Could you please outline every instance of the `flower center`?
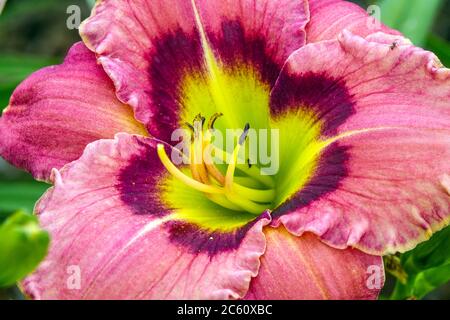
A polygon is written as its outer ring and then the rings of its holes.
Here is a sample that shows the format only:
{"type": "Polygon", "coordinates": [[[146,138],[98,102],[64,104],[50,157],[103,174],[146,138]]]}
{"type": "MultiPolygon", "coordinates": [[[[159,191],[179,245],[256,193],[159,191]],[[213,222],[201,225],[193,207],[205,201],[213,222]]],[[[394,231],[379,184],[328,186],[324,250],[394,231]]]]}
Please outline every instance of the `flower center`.
{"type": "Polygon", "coordinates": [[[163,145],[158,143],[157,149],[158,155],[162,163],[169,173],[187,186],[201,192],[211,201],[225,208],[240,212],[244,211],[254,214],[260,214],[267,209],[272,208],[275,197],[274,181],[271,176],[261,175],[260,169],[255,165],[251,165],[249,161],[244,161],[240,157],[240,151],[245,145],[250,128],[249,124],[246,124],[232,152],[225,151],[213,144],[214,123],[222,114],[217,112],[209,120],[205,129],[205,118],[198,114],[194,119],[193,124],[186,124],[191,131],[189,146],[186,153],[179,150],[190,169],[190,176],[175,166],[168,156],[163,145]],[[226,169],[221,171],[216,163],[223,163],[224,159],[226,163],[226,169]]]}

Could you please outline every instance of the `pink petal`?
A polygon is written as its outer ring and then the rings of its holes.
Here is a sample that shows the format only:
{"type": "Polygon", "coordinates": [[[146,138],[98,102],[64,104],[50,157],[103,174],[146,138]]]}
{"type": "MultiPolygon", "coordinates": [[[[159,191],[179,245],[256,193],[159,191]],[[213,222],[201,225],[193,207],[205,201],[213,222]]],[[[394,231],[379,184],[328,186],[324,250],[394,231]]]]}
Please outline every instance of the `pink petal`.
{"type": "Polygon", "coordinates": [[[310,230],[329,244],[339,248],[352,246],[372,254],[384,254],[408,250],[449,223],[450,199],[443,182],[450,171],[449,153],[450,125],[450,71],[441,67],[434,54],[413,46],[403,38],[381,33],[372,34],[365,39],[344,31],[337,41],[329,41],[306,45],[290,57],[272,93],[271,106],[273,117],[292,110],[292,106],[299,106],[315,113],[322,126],[322,139],[337,139],[322,154],[314,176],[304,188],[274,212],[275,224],[281,222],[296,235],[310,230]]]}
{"type": "MultiPolygon", "coordinates": [[[[115,83],[118,96],[122,101],[131,105],[135,110],[137,119],[147,124],[147,128],[152,135],[169,142],[171,133],[179,126],[178,122],[180,115],[180,83],[185,75],[204,71],[204,58],[191,0],[138,0],[116,2],[112,1],[103,1],[98,3],[93,14],[81,27],[81,34],[87,46],[99,55],[99,60],[115,83]]],[[[239,61],[253,66],[266,83],[274,84],[284,62],[291,52],[305,44],[305,35],[304,28],[309,18],[306,0],[235,0],[231,1],[209,0],[195,0],[199,16],[215,55],[226,65],[236,66],[239,61]]]]}
{"type": "Polygon", "coordinates": [[[261,266],[257,277],[252,280],[250,288],[245,299],[309,299],[376,299],[384,283],[384,272],[382,258],[365,254],[355,249],[338,250],[325,245],[313,235],[306,233],[300,237],[296,237],[287,232],[284,228],[280,227],[276,229],[270,228],[265,229],[265,233],[267,244],[266,252],[261,259],[261,266]]]}
{"type": "Polygon", "coordinates": [[[310,21],[307,26],[307,42],[310,43],[334,39],[345,29],[350,31],[363,37],[380,31],[396,35],[399,35],[400,33],[385,26],[373,17],[369,16],[368,12],[357,5],[348,1],[336,0],[309,0],[310,13],[311,17],[310,21]]]}
{"type": "Polygon", "coordinates": [[[36,299],[210,299],[241,298],[247,292],[251,277],[256,275],[259,267],[259,257],[264,253],[265,241],[262,229],[269,221],[267,214],[233,233],[219,233],[200,229],[192,224],[172,218],[171,213],[162,203],[157,192],[157,185],[165,171],[156,155],[155,143],[152,139],[118,133],[115,140],[100,140],[88,145],[80,159],[69,164],[60,171],[53,170],[54,186],[41,200],[36,209],[43,227],[50,232],[52,239],[49,255],[36,272],[25,280],[23,285],[27,294],[36,299]]]}
{"type": "Polygon", "coordinates": [[[289,201],[273,212],[275,225],[283,224],[293,234],[300,235],[306,232],[313,232],[329,245],[338,248],[354,247],[370,254],[383,255],[412,249],[420,242],[426,240],[434,233],[450,223],[450,193],[444,184],[450,170],[450,134],[447,130],[415,129],[396,129],[376,130],[348,136],[332,144],[322,155],[315,174],[308,184],[289,201]]]}
{"type": "Polygon", "coordinates": [[[103,138],[112,138],[116,132],[125,132],[145,134],[145,130],[133,117],[132,109],[118,101],[115,96],[112,84],[100,66],[97,65],[95,57],[82,43],[77,43],[70,50],[62,65],[45,68],[33,74],[16,89],[11,97],[10,104],[0,120],[0,155],[16,166],[29,170],[37,179],[48,180],[52,168],[59,168],[69,162],[78,158],[87,144],[93,141],[103,138]]]}
{"type": "Polygon", "coordinates": [[[256,48],[246,48],[246,46],[251,45],[251,39],[258,39],[264,44],[262,48],[274,63],[279,66],[282,66],[291,53],[305,44],[305,34],[304,29],[309,19],[309,14],[306,1],[299,0],[295,1],[291,0],[267,0],[263,1],[255,0],[235,0],[231,1],[211,0],[196,0],[199,12],[206,29],[213,35],[218,35],[222,34],[222,37],[230,37],[227,41],[234,53],[225,53],[231,48],[222,48],[218,46],[219,55],[236,54],[257,54],[256,48]],[[238,30],[226,29],[226,25],[227,21],[234,21],[241,24],[242,31],[246,34],[244,40],[237,34],[229,34],[225,33],[238,30]]]}
{"type": "Polygon", "coordinates": [[[344,31],[337,41],[328,41],[308,45],[300,49],[290,57],[272,93],[271,106],[274,115],[289,111],[292,105],[305,105],[316,113],[324,123],[325,129],[324,135],[330,136],[350,131],[370,128],[391,127],[438,128],[448,129],[450,121],[450,70],[441,67],[434,53],[412,46],[405,38],[378,33],[364,39],[344,31]]]}

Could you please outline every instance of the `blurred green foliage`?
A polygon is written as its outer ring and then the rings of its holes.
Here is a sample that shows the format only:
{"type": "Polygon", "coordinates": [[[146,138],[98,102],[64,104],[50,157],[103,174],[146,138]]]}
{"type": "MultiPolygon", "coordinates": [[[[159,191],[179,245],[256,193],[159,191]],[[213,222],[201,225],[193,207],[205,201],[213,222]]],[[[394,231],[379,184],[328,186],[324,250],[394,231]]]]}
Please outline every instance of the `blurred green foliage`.
{"type": "MultiPolygon", "coordinates": [[[[89,15],[89,9],[86,1],[60,0],[8,0],[0,17],[0,110],[7,106],[11,95],[16,86],[34,71],[46,66],[60,63],[68,49],[74,42],[79,41],[78,30],[67,30],[66,23],[67,16],[66,10],[69,5],[75,4],[81,6],[83,18],[89,15]]],[[[36,217],[31,215],[35,203],[50,185],[34,181],[30,175],[14,168],[0,158],[0,287],[13,284],[35,268],[39,262],[46,254],[49,238],[47,233],[39,229],[36,217]],[[23,211],[15,213],[18,209],[23,211]]],[[[0,290],[0,299],[11,298],[22,298],[18,289],[12,288],[0,290]]]]}
{"type": "MultiPolygon", "coordinates": [[[[8,104],[11,95],[16,86],[30,74],[43,67],[60,63],[68,49],[74,42],[79,41],[78,30],[69,30],[66,26],[66,20],[68,16],[66,12],[67,7],[74,4],[79,5],[82,10],[82,18],[86,18],[90,12],[86,1],[60,0],[42,0],[38,1],[26,0],[8,0],[0,17],[0,69],[0,109],[4,109],[8,104]]],[[[32,212],[35,202],[48,187],[48,185],[34,181],[29,175],[18,171],[0,159],[0,214],[8,213],[21,209],[32,212]]]]}
{"type": "Polygon", "coordinates": [[[43,67],[57,63],[58,60],[54,58],[33,56],[34,55],[12,54],[4,54],[0,56],[0,106],[5,107],[8,103],[10,94],[19,83],[31,73],[43,67]]]}
{"type": "Polygon", "coordinates": [[[429,50],[435,53],[440,59],[442,63],[446,66],[450,67],[450,43],[442,38],[434,34],[431,34],[427,39],[426,46],[429,50]]]}
{"type": "Polygon", "coordinates": [[[0,109],[6,107],[13,89],[29,74],[45,66],[59,63],[62,59],[70,45],[79,40],[78,30],[69,30],[66,26],[67,15],[66,10],[69,5],[79,5],[82,10],[83,18],[88,16],[89,10],[86,1],[58,0],[42,0],[38,1],[22,0],[8,0],[3,12],[0,17],[0,39],[1,43],[0,52],[0,109]]]}
{"type": "Polygon", "coordinates": [[[29,181],[27,179],[23,181],[0,181],[0,212],[8,213],[20,209],[24,210],[28,212],[32,212],[34,205],[36,201],[45,191],[49,186],[46,184],[33,181],[29,181]]]}
{"type": "Polygon", "coordinates": [[[402,32],[405,35],[415,44],[419,46],[423,46],[427,39],[436,17],[439,9],[442,7],[444,0],[420,0],[416,1],[406,0],[382,0],[378,3],[381,9],[381,20],[387,25],[402,32]]]}
{"type": "MultiPolygon", "coordinates": [[[[69,5],[78,5],[82,10],[82,19],[87,17],[95,0],[8,0],[0,19],[0,108],[6,107],[13,89],[28,75],[44,66],[61,62],[68,48],[75,42],[80,40],[77,30],[69,30],[66,26],[67,15],[66,10],[69,5]]],[[[34,181],[29,175],[10,166],[0,159],[0,286],[12,284],[33,269],[46,252],[48,243],[48,235],[39,228],[34,217],[23,212],[11,214],[20,209],[32,212],[35,201],[43,194],[48,185],[34,181]]],[[[450,229],[447,228],[413,250],[388,261],[393,262],[400,271],[394,273],[397,277],[389,277],[382,297],[395,299],[418,298],[450,298],[450,286],[440,286],[449,280],[450,229]]],[[[436,0],[353,0],[364,8],[376,3],[381,9],[381,18],[384,23],[400,31],[417,45],[422,46],[436,53],[444,65],[450,66],[450,1],[436,0]]],[[[19,297],[17,289],[0,292],[0,297],[19,297]]]]}
{"type": "Polygon", "coordinates": [[[35,216],[22,212],[16,212],[7,218],[0,226],[0,288],[13,285],[19,280],[35,269],[38,264],[46,255],[50,239],[48,233],[39,228],[38,222],[35,216]]]}
{"type": "Polygon", "coordinates": [[[424,242],[416,247],[416,248],[397,257],[386,257],[385,262],[388,270],[392,270],[397,279],[395,286],[390,298],[393,299],[420,299],[424,297],[433,290],[450,281],[450,228],[447,228],[437,233],[428,241],[424,242]],[[392,263],[386,263],[387,261],[392,263]]]}

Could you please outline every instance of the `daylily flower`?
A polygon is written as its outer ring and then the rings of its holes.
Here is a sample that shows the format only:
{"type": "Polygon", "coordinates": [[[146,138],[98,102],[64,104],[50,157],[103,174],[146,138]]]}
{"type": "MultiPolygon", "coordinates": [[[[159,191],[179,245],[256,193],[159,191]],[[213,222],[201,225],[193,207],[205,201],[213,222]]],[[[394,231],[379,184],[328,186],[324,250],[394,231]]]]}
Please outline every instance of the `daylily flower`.
{"type": "Polygon", "coordinates": [[[43,227],[52,235],[50,252],[37,271],[23,282],[23,290],[35,299],[111,298],[165,299],[234,298],[257,299],[376,299],[384,280],[382,255],[409,250],[449,223],[450,189],[450,71],[442,67],[435,55],[414,46],[397,32],[375,22],[365,11],[353,4],[337,0],[151,0],[119,1],[101,0],[80,29],[83,43],[74,44],[62,65],[46,68],[32,75],[16,89],[0,122],[0,154],[13,164],[31,172],[36,179],[50,181],[54,185],[37,204],[35,210],[43,227]],[[245,150],[248,125],[255,129],[278,129],[279,170],[273,176],[261,174],[262,163],[236,164],[239,148],[245,150]],[[218,165],[203,158],[204,149],[213,145],[209,137],[213,130],[244,129],[227,165],[218,165]],[[170,156],[173,150],[172,132],[186,124],[193,129],[192,152],[181,156],[197,158],[189,165],[175,166],[170,156]],[[378,284],[370,282],[373,270],[379,270],[378,284]]]}

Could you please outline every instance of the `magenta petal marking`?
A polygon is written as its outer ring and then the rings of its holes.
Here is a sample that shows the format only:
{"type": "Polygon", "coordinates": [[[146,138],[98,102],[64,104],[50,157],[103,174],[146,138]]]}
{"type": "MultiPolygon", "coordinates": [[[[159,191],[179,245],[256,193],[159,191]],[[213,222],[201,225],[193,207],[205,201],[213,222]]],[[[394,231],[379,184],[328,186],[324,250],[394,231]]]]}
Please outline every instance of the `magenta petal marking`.
{"type": "Polygon", "coordinates": [[[262,220],[271,220],[269,212],[265,212],[257,218],[243,226],[233,231],[227,232],[203,230],[202,228],[187,222],[177,221],[168,221],[165,226],[170,234],[170,240],[175,244],[183,245],[189,251],[193,253],[206,253],[210,256],[213,257],[218,254],[238,249],[241,245],[243,240],[247,237],[247,233],[257,224],[262,220]]]}
{"type": "Polygon", "coordinates": [[[321,129],[323,136],[330,136],[336,134],[337,130],[349,117],[355,113],[355,102],[353,97],[349,91],[344,80],[339,78],[335,78],[328,76],[326,71],[319,73],[309,72],[301,74],[290,73],[289,69],[285,68],[281,73],[274,88],[271,93],[270,100],[270,109],[272,117],[277,117],[289,112],[295,112],[300,109],[309,114],[312,113],[316,118],[322,122],[321,129]]]}
{"type": "MultiPolygon", "coordinates": [[[[150,133],[164,141],[171,141],[171,133],[179,127],[180,107],[180,84],[183,78],[187,73],[204,72],[204,60],[199,35],[196,33],[188,34],[178,30],[176,32],[154,40],[156,49],[149,57],[150,65],[149,70],[152,81],[152,89],[149,95],[153,106],[158,106],[154,113],[154,118],[151,122],[150,133]]],[[[210,41],[218,57],[224,65],[232,69],[236,67],[237,62],[254,66],[260,74],[262,83],[268,83],[272,86],[279,75],[283,63],[276,63],[271,56],[267,55],[264,49],[266,40],[262,38],[250,38],[246,33],[241,21],[223,21],[221,25],[221,32],[217,35],[213,32],[210,37],[210,41]]]]}
{"type": "MultiPolygon", "coordinates": [[[[36,272],[22,282],[26,293],[36,299],[216,299],[241,298],[246,294],[251,278],[257,275],[259,260],[265,249],[265,239],[261,228],[270,222],[266,215],[250,226],[235,246],[212,253],[207,250],[192,251],[183,243],[172,238],[178,236],[173,229],[175,221],[168,212],[151,214],[150,210],[162,210],[159,204],[143,203],[143,207],[148,205],[146,214],[136,214],[137,206],[131,206],[127,203],[135,190],[123,189],[124,170],[141,155],[150,156],[157,162],[156,151],[150,154],[148,150],[156,146],[153,139],[118,133],[115,140],[102,140],[89,144],[81,158],[67,165],[60,171],[54,169],[52,177],[54,185],[35,207],[42,226],[51,233],[52,241],[49,255],[36,272]],[[130,192],[128,197],[124,197],[124,192],[130,192]]],[[[144,184],[140,190],[150,196],[155,190],[152,184],[155,180],[137,181],[144,184]]],[[[161,173],[157,166],[148,166],[149,170],[157,176],[161,173]]],[[[130,175],[131,181],[136,176],[130,175]]]]}
{"type": "Polygon", "coordinates": [[[445,227],[450,222],[450,195],[443,186],[442,172],[450,172],[450,134],[443,130],[415,130],[405,129],[380,130],[357,134],[340,139],[328,148],[335,149],[345,149],[346,161],[340,164],[332,160],[321,164],[322,168],[305,188],[292,198],[291,204],[287,203],[280,208],[280,213],[275,212],[274,226],[282,224],[295,235],[311,232],[317,235],[326,243],[337,248],[356,247],[367,253],[382,255],[411,249],[420,242],[429,238],[431,234],[445,227]],[[331,177],[336,175],[340,177],[337,187],[331,177]],[[343,163],[345,170],[338,169],[343,163]],[[328,192],[320,193],[328,188],[328,192]]]}
{"type": "MultiPolygon", "coordinates": [[[[338,120],[332,133],[338,134],[356,130],[365,130],[369,128],[394,127],[405,127],[447,129],[450,121],[449,87],[450,71],[439,66],[438,60],[434,54],[413,46],[402,38],[380,33],[374,34],[365,39],[345,31],[340,36],[338,41],[326,41],[308,45],[298,50],[289,58],[273,91],[275,95],[283,97],[283,87],[292,88],[288,79],[300,79],[315,76],[315,78],[324,77],[335,82],[328,85],[323,81],[322,88],[318,85],[314,85],[315,99],[309,104],[327,106],[324,120],[329,111],[338,120]],[[348,108],[342,107],[351,101],[353,111],[345,112],[348,108]],[[340,113],[346,114],[347,118],[341,118],[340,113]],[[341,99],[346,96],[352,99],[341,99]],[[396,46],[391,46],[395,42],[396,46]]],[[[296,91],[303,92],[300,86],[296,91]]],[[[299,85],[306,86],[300,81],[299,85]]]]}
{"type": "MultiPolygon", "coordinates": [[[[298,100],[298,107],[328,106],[326,114],[317,113],[327,129],[327,114],[342,114],[343,99],[341,94],[335,94],[342,83],[347,96],[352,98],[352,110],[343,117],[331,117],[338,120],[330,134],[325,130],[323,139],[331,138],[337,140],[324,150],[312,180],[289,201],[274,211],[274,225],[284,224],[288,230],[298,235],[308,231],[315,233],[328,244],[338,248],[353,246],[372,254],[387,254],[410,249],[449,223],[450,198],[442,183],[443,179],[450,171],[449,156],[450,124],[450,70],[441,67],[435,55],[411,45],[409,41],[397,36],[375,33],[364,39],[344,30],[337,40],[309,44],[295,52],[288,60],[273,91],[274,100],[271,106],[277,106],[287,96],[286,102],[298,100]],[[287,79],[300,79],[326,74],[326,79],[334,79],[332,85],[317,86],[316,100],[304,102],[303,95],[281,94],[287,79]],[[337,150],[345,151],[341,157],[335,157],[337,150]]],[[[298,92],[310,87],[299,80],[298,92]]]]}
{"type": "MultiPolygon", "coordinates": [[[[178,125],[180,106],[179,96],[180,78],[191,71],[202,71],[204,67],[203,53],[200,47],[200,36],[196,27],[194,13],[190,1],[137,0],[120,2],[106,1],[98,3],[93,14],[81,27],[81,33],[89,48],[99,55],[99,60],[114,82],[120,99],[129,104],[135,109],[137,119],[146,124],[149,131],[154,137],[170,142],[170,133],[178,125]]],[[[305,26],[309,18],[307,2],[303,0],[241,0],[231,1],[207,0],[195,0],[199,15],[215,55],[225,63],[234,65],[238,62],[251,63],[268,83],[273,84],[288,55],[305,43],[305,26]]]]}
{"type": "MultiPolygon", "coordinates": [[[[167,173],[161,162],[155,155],[155,145],[147,140],[136,140],[136,143],[141,146],[141,150],[128,160],[128,164],[121,169],[118,178],[118,188],[123,204],[132,212],[137,215],[149,215],[161,218],[170,214],[171,212],[161,200],[161,191],[158,187],[160,181],[167,173]]],[[[238,248],[250,229],[259,221],[263,219],[270,219],[270,215],[266,212],[243,226],[236,229],[231,232],[224,232],[204,229],[198,226],[185,221],[173,220],[165,222],[162,227],[168,232],[169,238],[174,244],[183,246],[189,251],[194,253],[205,252],[212,256],[221,252],[233,250],[238,248]]],[[[200,213],[203,208],[197,208],[200,213]]],[[[204,201],[210,201],[205,198],[204,201]]]]}
{"type": "Polygon", "coordinates": [[[335,144],[325,149],[320,156],[315,173],[307,184],[290,198],[278,207],[272,212],[272,217],[276,218],[295,211],[313,204],[317,200],[337,190],[341,185],[341,180],[345,178],[348,174],[347,166],[350,155],[348,147],[335,144]]]}

